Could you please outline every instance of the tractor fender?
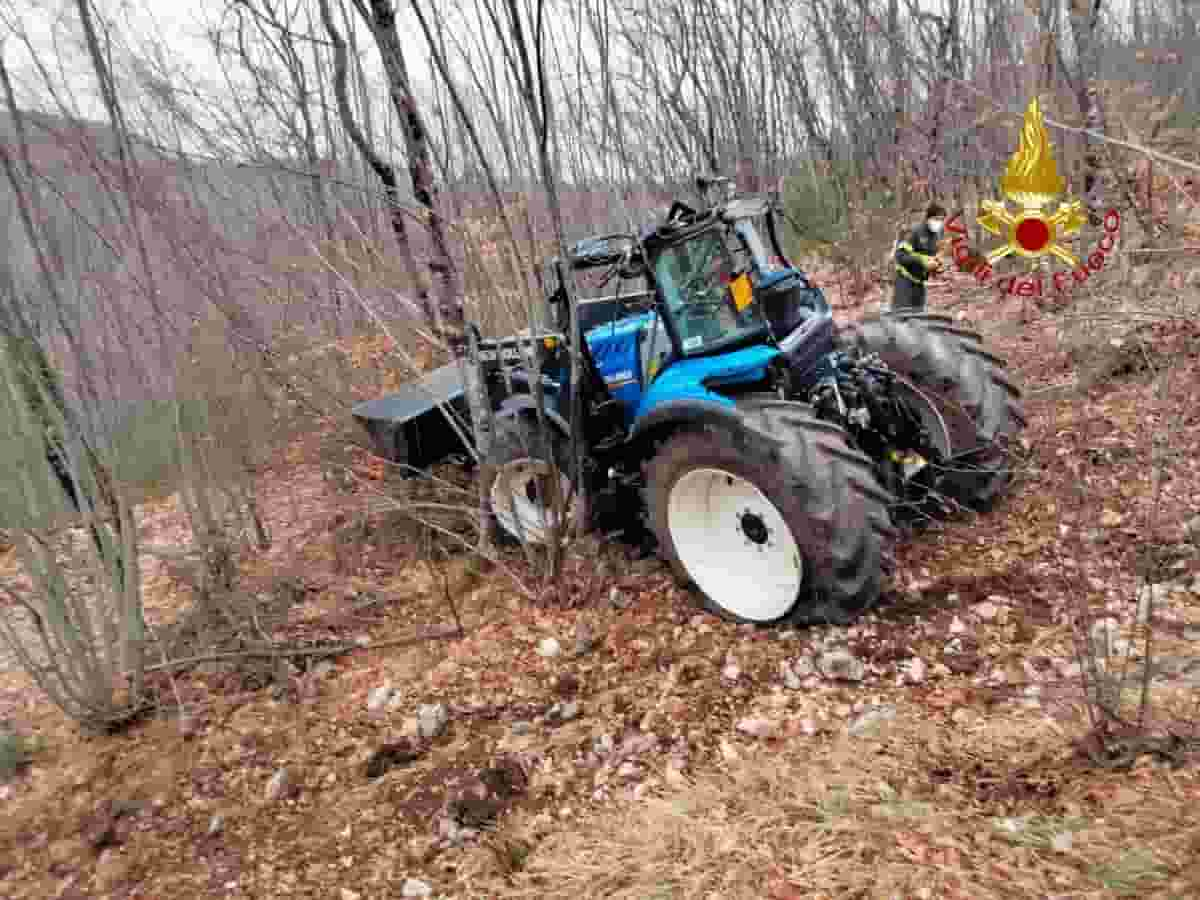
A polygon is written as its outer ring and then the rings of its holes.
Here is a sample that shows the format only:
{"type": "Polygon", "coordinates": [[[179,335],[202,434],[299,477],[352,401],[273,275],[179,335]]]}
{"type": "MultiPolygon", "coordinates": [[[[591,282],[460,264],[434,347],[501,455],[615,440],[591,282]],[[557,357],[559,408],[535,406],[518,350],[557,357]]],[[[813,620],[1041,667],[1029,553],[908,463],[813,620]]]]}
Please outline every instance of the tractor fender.
{"type": "MultiPolygon", "coordinates": [[[[537,406],[534,397],[529,394],[521,393],[511,395],[502,402],[496,413],[497,417],[509,417],[528,416],[536,422],[537,416],[537,406]]],[[[565,437],[570,437],[570,424],[546,402],[544,406],[545,416],[561,433],[565,437]]]]}
{"type": "Polygon", "coordinates": [[[649,445],[656,439],[661,439],[679,427],[712,425],[737,430],[745,426],[744,416],[733,402],[723,402],[694,397],[676,399],[659,404],[636,422],[629,441],[649,445]]]}

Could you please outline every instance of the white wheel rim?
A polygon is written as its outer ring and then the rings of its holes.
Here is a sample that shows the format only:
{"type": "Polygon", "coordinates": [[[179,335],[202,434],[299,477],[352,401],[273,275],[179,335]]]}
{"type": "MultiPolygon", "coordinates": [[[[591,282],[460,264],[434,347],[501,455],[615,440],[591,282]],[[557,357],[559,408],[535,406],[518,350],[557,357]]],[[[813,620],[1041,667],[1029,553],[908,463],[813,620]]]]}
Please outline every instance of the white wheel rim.
{"type": "Polygon", "coordinates": [[[668,527],[675,552],[689,576],[714,603],[745,621],[771,622],[785,615],[797,601],[804,574],[803,560],[796,542],[781,512],[752,483],[728,472],[708,467],[688,470],[671,488],[667,509],[668,527]]]}
{"type": "Polygon", "coordinates": [[[512,536],[531,543],[543,544],[549,541],[549,533],[555,523],[550,497],[543,495],[549,479],[558,473],[561,499],[565,504],[570,495],[571,485],[569,479],[555,466],[542,460],[523,458],[504,464],[497,473],[490,492],[492,509],[501,527],[512,536]]]}

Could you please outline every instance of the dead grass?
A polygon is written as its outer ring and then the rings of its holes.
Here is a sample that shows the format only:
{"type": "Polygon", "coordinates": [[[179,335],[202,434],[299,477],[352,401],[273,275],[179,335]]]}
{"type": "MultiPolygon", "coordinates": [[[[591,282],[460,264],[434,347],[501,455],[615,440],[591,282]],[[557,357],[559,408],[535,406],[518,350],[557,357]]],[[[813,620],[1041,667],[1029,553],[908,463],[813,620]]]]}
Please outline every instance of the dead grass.
{"type": "Polygon", "coordinates": [[[991,802],[931,775],[951,747],[965,770],[971,761],[1012,769],[1006,762],[1028,755],[1030,747],[1054,747],[1062,738],[1057,728],[1035,714],[1011,714],[955,735],[911,706],[876,739],[841,737],[825,743],[791,742],[764,749],[722,770],[708,770],[641,803],[614,808],[557,831],[537,845],[509,887],[466,894],[510,898],[684,898],[915,897],[1018,898],[1058,896],[1149,896],[1156,888],[1171,896],[1192,896],[1200,886],[1186,856],[1200,841],[1200,829],[1188,810],[1200,793],[1200,774],[1147,764],[1132,777],[1146,792],[1127,787],[1129,780],[1058,760],[1059,793],[1051,803],[1031,804],[1016,797],[991,802]],[[1034,811],[1012,816],[1012,803],[1034,811]]]}

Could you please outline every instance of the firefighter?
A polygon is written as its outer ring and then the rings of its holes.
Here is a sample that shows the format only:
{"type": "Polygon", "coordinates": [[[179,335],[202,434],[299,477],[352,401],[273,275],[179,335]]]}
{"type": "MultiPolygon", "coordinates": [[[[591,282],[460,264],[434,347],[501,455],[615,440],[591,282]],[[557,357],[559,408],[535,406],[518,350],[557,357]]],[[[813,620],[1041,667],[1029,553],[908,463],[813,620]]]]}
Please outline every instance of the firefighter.
{"type": "Polygon", "coordinates": [[[942,269],[942,263],[938,256],[938,244],[945,222],[946,212],[938,203],[933,203],[926,209],[925,220],[912,231],[908,239],[898,242],[894,255],[897,270],[892,312],[922,312],[926,305],[926,283],[930,275],[942,269]]]}

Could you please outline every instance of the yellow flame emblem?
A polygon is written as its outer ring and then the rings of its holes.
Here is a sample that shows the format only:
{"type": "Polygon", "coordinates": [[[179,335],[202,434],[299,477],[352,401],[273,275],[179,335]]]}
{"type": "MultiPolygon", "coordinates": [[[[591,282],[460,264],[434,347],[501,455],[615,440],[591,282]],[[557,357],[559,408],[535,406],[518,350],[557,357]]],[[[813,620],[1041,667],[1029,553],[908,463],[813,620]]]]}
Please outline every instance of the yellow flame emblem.
{"type": "Polygon", "coordinates": [[[983,213],[979,218],[980,225],[993,234],[1007,239],[1006,244],[988,253],[989,264],[1014,253],[1030,259],[1052,254],[1073,268],[1078,264],[1074,256],[1057,241],[1076,232],[1087,220],[1079,201],[1060,203],[1052,215],[1045,215],[1043,209],[1065,191],[1065,181],[1059,174],[1038,98],[1034,96],[1025,112],[1018,148],[1009,161],[1000,183],[1001,191],[1017,208],[1015,213],[1010,212],[1006,202],[982,201],[983,213]]]}

